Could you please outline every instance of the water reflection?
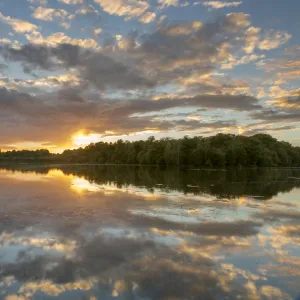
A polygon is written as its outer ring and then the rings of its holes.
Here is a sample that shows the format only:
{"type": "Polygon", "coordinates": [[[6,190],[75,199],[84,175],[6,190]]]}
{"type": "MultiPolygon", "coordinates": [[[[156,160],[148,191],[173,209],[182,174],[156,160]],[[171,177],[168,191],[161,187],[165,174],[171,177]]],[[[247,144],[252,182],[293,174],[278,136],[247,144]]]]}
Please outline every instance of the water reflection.
{"type": "Polygon", "coordinates": [[[300,170],[281,169],[216,171],[164,170],[145,168],[78,166],[34,167],[27,165],[20,168],[0,169],[0,299],[49,299],[55,297],[62,299],[288,299],[294,299],[299,295],[300,259],[300,211],[299,206],[300,184],[300,170]]]}

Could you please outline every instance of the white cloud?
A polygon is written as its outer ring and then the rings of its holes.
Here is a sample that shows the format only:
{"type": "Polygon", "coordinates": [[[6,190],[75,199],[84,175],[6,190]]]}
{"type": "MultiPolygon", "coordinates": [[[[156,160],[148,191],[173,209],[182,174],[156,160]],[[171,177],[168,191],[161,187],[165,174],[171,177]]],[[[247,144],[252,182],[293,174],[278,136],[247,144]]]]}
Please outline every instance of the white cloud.
{"type": "Polygon", "coordinates": [[[296,69],[298,70],[292,70],[285,72],[280,72],[276,73],[276,77],[277,76],[281,78],[290,79],[295,79],[300,78],[300,69],[296,69]]]}
{"type": "Polygon", "coordinates": [[[94,34],[97,35],[98,35],[102,32],[102,28],[95,28],[93,31],[94,34]]]}
{"type": "Polygon", "coordinates": [[[98,11],[91,5],[87,5],[89,6],[86,6],[78,10],[77,10],[75,14],[80,14],[84,15],[93,14],[98,14],[98,11]]]}
{"type": "Polygon", "coordinates": [[[67,30],[68,29],[69,29],[71,25],[70,24],[66,22],[62,22],[60,25],[67,30]]]}
{"type": "Polygon", "coordinates": [[[202,24],[203,23],[194,21],[189,23],[183,24],[181,24],[170,26],[164,30],[164,33],[170,36],[187,35],[188,35],[198,30],[202,27],[202,24]]]}
{"type": "Polygon", "coordinates": [[[38,26],[27,21],[22,20],[10,17],[11,16],[4,16],[0,11],[0,20],[1,20],[5,23],[11,26],[14,31],[17,32],[21,33],[28,32],[36,31],[38,28],[38,26]]]}
{"type": "Polygon", "coordinates": [[[2,38],[2,40],[0,37],[0,44],[4,44],[9,45],[13,48],[16,49],[20,48],[20,46],[21,46],[19,41],[17,40],[15,40],[13,41],[6,38],[2,38]]]}
{"type": "Polygon", "coordinates": [[[259,34],[261,30],[260,28],[252,27],[251,27],[246,30],[244,38],[245,40],[245,45],[243,50],[248,54],[250,54],[254,51],[256,47],[259,42],[260,38],[259,34]]]}
{"type": "Polygon", "coordinates": [[[120,41],[122,39],[122,35],[116,35],[115,37],[117,41],[120,41]]]}
{"type": "Polygon", "coordinates": [[[240,13],[230,13],[226,15],[227,19],[227,21],[231,24],[233,24],[238,30],[238,28],[242,28],[250,26],[251,24],[248,14],[240,13]]]}
{"type": "Polygon", "coordinates": [[[279,288],[271,286],[263,286],[260,288],[260,292],[262,296],[268,299],[278,300],[281,299],[291,299],[288,295],[282,292],[279,288]]]}
{"type": "Polygon", "coordinates": [[[264,91],[266,90],[262,87],[258,87],[260,88],[257,88],[257,98],[261,99],[262,98],[266,97],[269,95],[264,91]]]}
{"type": "Polygon", "coordinates": [[[72,38],[68,36],[61,32],[58,32],[53,34],[46,37],[44,37],[41,33],[36,31],[30,34],[26,34],[26,37],[29,42],[36,44],[44,44],[52,46],[56,46],[58,44],[63,44],[65,43],[74,45],[79,46],[85,48],[96,48],[98,47],[98,43],[93,39],[82,39],[72,38]]]}
{"type": "Polygon", "coordinates": [[[277,48],[283,44],[287,43],[288,41],[292,36],[286,32],[278,31],[269,31],[265,36],[260,42],[258,48],[262,50],[271,50],[277,48]]]}
{"type": "Polygon", "coordinates": [[[74,20],[76,17],[76,15],[74,14],[72,14],[68,16],[69,21],[70,20],[74,20]]]}
{"type": "Polygon", "coordinates": [[[279,98],[286,97],[290,95],[291,91],[284,89],[277,85],[274,85],[269,88],[269,96],[272,98],[279,98]]]}
{"type": "Polygon", "coordinates": [[[11,40],[10,40],[6,38],[1,38],[0,40],[0,44],[11,44],[11,40]]]}
{"type": "Polygon", "coordinates": [[[72,5],[77,5],[82,4],[85,2],[82,0],[61,0],[59,1],[65,4],[72,5]]]}
{"type": "Polygon", "coordinates": [[[32,15],[34,18],[45,21],[52,21],[55,17],[58,18],[64,19],[68,15],[67,11],[66,11],[62,9],[56,9],[58,10],[51,8],[37,7],[34,11],[32,15]]]}
{"type": "Polygon", "coordinates": [[[221,69],[231,69],[235,66],[246,64],[256,61],[265,57],[266,56],[262,54],[260,55],[253,54],[249,55],[246,55],[240,58],[239,59],[233,56],[230,57],[227,62],[223,63],[221,67],[221,69]]]}
{"type": "Polygon", "coordinates": [[[240,2],[229,2],[213,1],[207,1],[202,3],[205,6],[210,7],[214,9],[218,9],[228,7],[236,7],[242,4],[241,0],[240,2]]]}
{"type": "Polygon", "coordinates": [[[154,21],[155,17],[156,19],[156,13],[152,12],[147,12],[139,18],[139,21],[146,24],[151,22],[154,21]]]}
{"type": "Polygon", "coordinates": [[[127,21],[133,18],[137,18],[142,16],[150,7],[149,3],[147,1],[139,0],[113,0],[115,1],[109,0],[93,0],[101,6],[104,11],[112,15],[123,16],[125,16],[127,21]]]}
{"type": "Polygon", "coordinates": [[[159,2],[162,6],[163,7],[174,6],[178,6],[179,4],[179,0],[158,0],[158,4],[159,2]]]}
{"type": "Polygon", "coordinates": [[[16,89],[18,87],[40,87],[53,88],[65,86],[79,86],[82,82],[79,77],[74,74],[70,73],[67,74],[64,74],[56,76],[51,76],[40,78],[36,80],[11,80],[9,77],[8,80],[4,81],[3,80],[4,84],[3,83],[2,85],[0,80],[0,85],[7,86],[12,89],[16,89]]]}
{"type": "Polygon", "coordinates": [[[42,6],[48,5],[47,4],[47,0],[28,0],[29,3],[34,4],[38,4],[42,6]]]}
{"type": "Polygon", "coordinates": [[[261,50],[271,50],[279,47],[284,44],[288,42],[288,41],[291,37],[291,35],[286,32],[280,31],[274,31],[270,30],[263,34],[261,34],[261,28],[253,27],[251,27],[246,30],[243,38],[245,42],[245,44],[243,50],[248,54],[249,54],[253,53],[256,48],[260,49],[261,50]]]}

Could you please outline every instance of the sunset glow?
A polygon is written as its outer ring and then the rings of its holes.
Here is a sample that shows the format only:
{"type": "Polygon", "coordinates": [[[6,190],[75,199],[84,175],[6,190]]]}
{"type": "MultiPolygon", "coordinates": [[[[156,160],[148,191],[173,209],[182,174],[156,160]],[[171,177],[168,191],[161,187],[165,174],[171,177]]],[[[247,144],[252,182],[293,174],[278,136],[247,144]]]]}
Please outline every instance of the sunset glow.
{"type": "Polygon", "coordinates": [[[81,132],[78,132],[80,133],[76,133],[73,137],[72,135],[72,142],[74,146],[79,147],[83,147],[89,145],[89,144],[99,142],[100,138],[101,140],[101,135],[97,134],[85,134],[81,132]]]}
{"type": "Polygon", "coordinates": [[[281,0],[243,1],[147,0],[18,0],[18,8],[9,0],[2,0],[0,7],[0,20],[2,28],[0,42],[0,150],[5,151],[25,149],[47,149],[51,152],[57,153],[99,142],[113,142],[119,140],[146,140],[151,134],[157,139],[164,137],[179,138],[186,136],[209,136],[219,133],[239,134],[247,136],[259,133],[271,134],[277,139],[299,146],[300,122],[300,71],[300,36],[295,22],[298,18],[300,1],[292,0],[287,3],[281,0]]]}

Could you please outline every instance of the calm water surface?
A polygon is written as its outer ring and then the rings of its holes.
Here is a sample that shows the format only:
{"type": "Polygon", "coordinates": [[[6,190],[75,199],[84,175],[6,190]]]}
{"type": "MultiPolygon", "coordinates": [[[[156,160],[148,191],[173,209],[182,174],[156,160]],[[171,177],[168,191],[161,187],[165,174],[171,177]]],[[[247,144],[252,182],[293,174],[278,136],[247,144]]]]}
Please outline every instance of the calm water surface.
{"type": "Polygon", "coordinates": [[[300,294],[300,170],[275,169],[215,171],[191,170],[187,171],[169,170],[158,170],[153,168],[77,166],[36,167],[25,165],[21,168],[0,168],[0,299],[16,300],[33,299],[246,299],[297,299],[300,294]]]}

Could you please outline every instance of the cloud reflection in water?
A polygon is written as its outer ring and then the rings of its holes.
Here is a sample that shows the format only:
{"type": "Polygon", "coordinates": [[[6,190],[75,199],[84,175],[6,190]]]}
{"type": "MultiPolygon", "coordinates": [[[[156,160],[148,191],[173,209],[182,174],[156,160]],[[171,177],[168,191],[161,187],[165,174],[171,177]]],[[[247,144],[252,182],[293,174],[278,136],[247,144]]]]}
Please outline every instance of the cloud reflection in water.
{"type": "Polygon", "coordinates": [[[203,173],[179,174],[156,170],[156,181],[142,173],[143,180],[139,177],[138,170],[131,170],[127,177],[119,177],[120,171],[83,167],[62,169],[52,170],[39,168],[22,173],[18,171],[0,171],[1,206],[0,211],[0,291],[2,299],[37,299],[49,297],[80,299],[247,299],[292,299],[297,297],[300,259],[300,225],[298,216],[300,209],[295,197],[300,193],[298,182],[289,179],[289,174],[273,173],[252,175],[252,183],[247,179],[239,182],[235,190],[230,186],[234,185],[233,174],[216,173],[206,173],[206,181],[203,173]],[[271,182],[282,180],[276,187],[271,182]],[[252,195],[261,196],[262,200],[255,199],[252,195]],[[199,188],[188,188],[188,184],[199,188]]]}

